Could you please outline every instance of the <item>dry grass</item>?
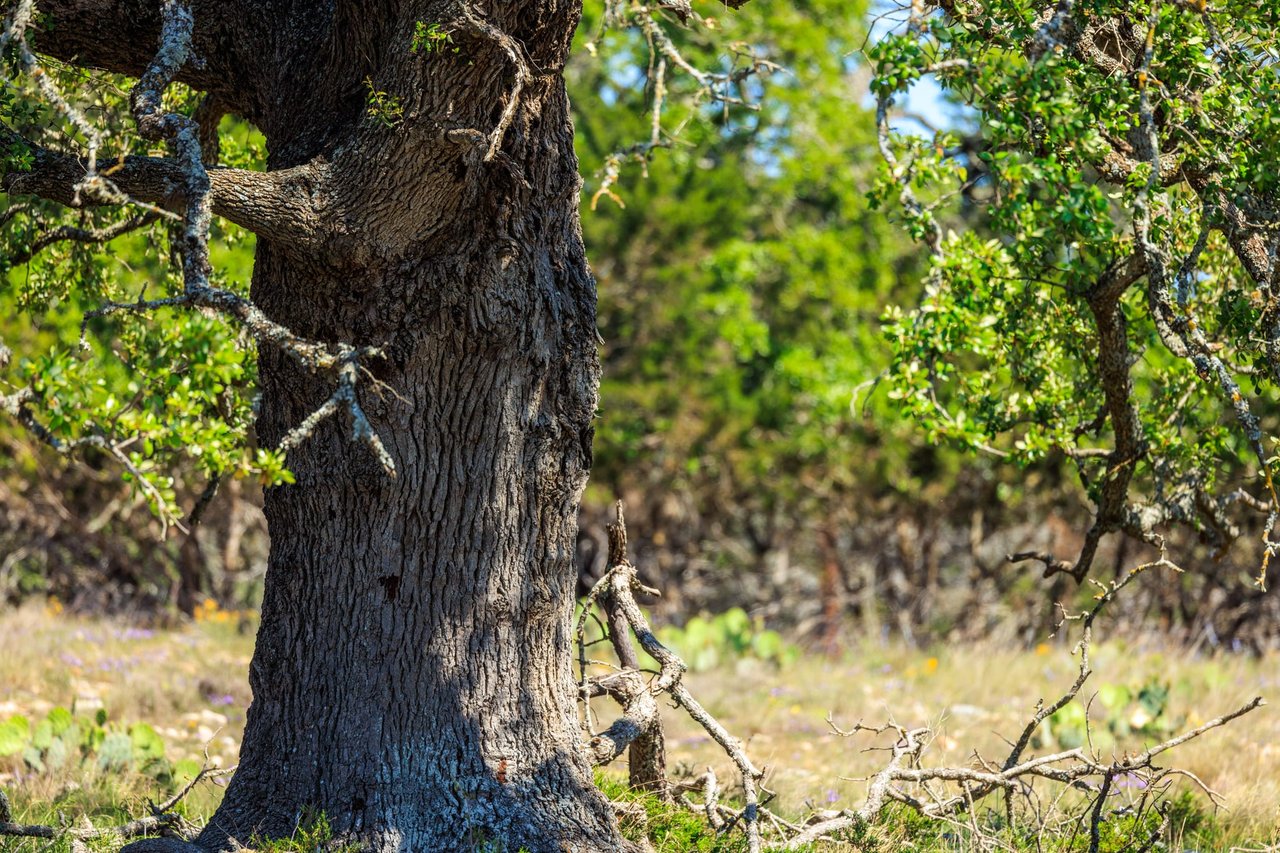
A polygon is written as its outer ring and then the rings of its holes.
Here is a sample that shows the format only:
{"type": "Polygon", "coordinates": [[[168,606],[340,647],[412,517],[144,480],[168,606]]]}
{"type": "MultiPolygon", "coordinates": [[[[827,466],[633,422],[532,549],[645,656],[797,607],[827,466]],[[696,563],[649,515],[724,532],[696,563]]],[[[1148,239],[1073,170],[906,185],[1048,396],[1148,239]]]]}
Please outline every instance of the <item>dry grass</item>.
{"type": "MultiPolygon", "coordinates": [[[[18,713],[34,722],[58,705],[90,717],[101,707],[106,710],[113,725],[125,726],[138,722],[150,723],[165,740],[167,759],[202,759],[207,748],[211,763],[226,767],[235,764],[248,702],[247,670],[253,642],[252,632],[241,633],[238,618],[205,610],[206,620],[182,630],[166,631],[138,627],[121,622],[70,617],[57,613],[54,608],[26,607],[0,615],[0,722],[18,713]]],[[[40,774],[29,772],[19,756],[0,760],[0,785],[15,794],[16,803],[47,803],[71,798],[97,812],[118,808],[144,815],[146,796],[159,798],[154,781],[146,777],[118,778],[118,774],[106,774],[89,765],[40,774]]],[[[220,789],[209,784],[194,792],[190,805],[195,814],[207,813],[221,797],[220,789]]]]}
{"type": "MultiPolygon", "coordinates": [[[[970,645],[924,653],[893,646],[865,645],[837,661],[806,658],[780,672],[743,660],[734,672],[720,671],[691,676],[693,693],[733,732],[745,739],[754,761],[772,768],[768,783],[782,812],[797,813],[810,803],[821,808],[844,808],[861,802],[867,784],[850,779],[867,776],[885,764],[885,753],[864,748],[889,743],[866,736],[847,740],[834,736],[826,722],[828,712],[843,729],[862,719],[869,725],[893,718],[907,726],[930,725],[938,735],[922,761],[929,766],[964,766],[975,749],[986,758],[1002,758],[1009,752],[1005,739],[1016,739],[1041,698],[1051,702],[1070,685],[1078,671],[1068,648],[1042,646],[1030,653],[970,645]]],[[[1135,687],[1159,681],[1170,685],[1169,717],[1189,728],[1233,709],[1257,695],[1280,700],[1280,655],[1259,659],[1240,656],[1190,657],[1175,652],[1113,643],[1093,649],[1094,674],[1080,694],[1085,701],[1105,683],[1135,687]]],[[[1280,712],[1273,703],[1172,752],[1168,763],[1195,773],[1222,796],[1227,808],[1218,817],[1233,837],[1280,845],[1280,712]]],[[[666,712],[672,759],[697,768],[710,764],[722,780],[733,779],[732,767],[710,740],[673,709],[666,712]]],[[[1134,736],[1116,739],[1114,750],[1136,752],[1162,738],[1134,736]]]]}
{"type": "MultiPolygon", "coordinates": [[[[754,760],[773,768],[769,782],[782,812],[800,813],[808,802],[821,807],[842,807],[859,803],[866,784],[840,778],[865,776],[883,763],[883,753],[861,751],[871,740],[841,740],[829,734],[825,719],[830,712],[840,724],[880,721],[890,716],[907,725],[933,724],[939,736],[926,755],[926,764],[962,764],[974,748],[988,756],[1000,756],[1004,737],[1015,737],[1039,698],[1053,699],[1073,680],[1075,663],[1065,648],[1047,647],[1024,653],[984,647],[948,648],[929,654],[894,646],[866,645],[836,663],[808,657],[782,671],[750,661],[720,671],[690,675],[691,689],[733,732],[746,739],[754,760]]],[[[121,623],[56,615],[47,608],[28,607],[0,615],[0,721],[19,713],[35,719],[57,705],[88,714],[103,706],[118,723],[149,722],[165,739],[170,760],[200,756],[206,746],[212,759],[225,766],[235,762],[249,694],[246,678],[253,637],[237,617],[206,609],[200,622],[172,632],[141,629],[121,623]]],[[[1252,696],[1280,697],[1280,657],[1192,657],[1158,649],[1109,644],[1095,648],[1095,675],[1082,695],[1109,683],[1135,686],[1161,680],[1170,686],[1169,715],[1192,725],[1236,707],[1252,696]]],[[[1237,837],[1280,843],[1280,714],[1272,704],[1177,751],[1175,763],[1197,774],[1222,795],[1229,810],[1223,818],[1237,837]]],[[[0,759],[0,783],[22,804],[66,798],[68,790],[99,791],[121,809],[139,805],[153,783],[142,777],[111,786],[90,774],[32,774],[18,758],[0,759]]],[[[673,711],[667,711],[670,761],[697,770],[710,763],[726,782],[733,772],[714,744],[673,711]]],[[[191,810],[207,814],[220,796],[220,789],[207,785],[191,810]]],[[[1136,749],[1145,738],[1119,739],[1116,749],[1136,749]]]]}

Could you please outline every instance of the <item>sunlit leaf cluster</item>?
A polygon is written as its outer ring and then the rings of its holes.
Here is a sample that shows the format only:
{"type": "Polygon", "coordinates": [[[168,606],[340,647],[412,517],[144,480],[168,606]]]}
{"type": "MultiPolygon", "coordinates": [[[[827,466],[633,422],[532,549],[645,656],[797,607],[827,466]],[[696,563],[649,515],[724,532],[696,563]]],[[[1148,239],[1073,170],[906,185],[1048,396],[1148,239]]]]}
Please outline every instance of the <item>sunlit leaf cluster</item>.
{"type": "MultiPolygon", "coordinates": [[[[127,461],[122,474],[140,488],[159,517],[179,520],[192,509],[190,495],[203,489],[204,481],[225,476],[251,476],[272,484],[289,478],[279,455],[250,447],[255,372],[252,342],[224,319],[193,311],[94,316],[106,303],[170,297],[182,292],[176,245],[181,226],[138,205],[66,207],[29,198],[9,198],[0,235],[0,260],[4,267],[0,306],[8,317],[1,342],[12,354],[0,375],[0,394],[24,393],[24,406],[60,448],[84,447],[88,455],[118,452],[127,461]],[[110,240],[87,239],[141,215],[146,221],[110,240]]],[[[42,69],[100,133],[99,168],[107,176],[120,157],[149,151],[137,134],[128,107],[129,80],[105,74],[86,74],[50,61],[42,69]]],[[[4,57],[8,81],[0,100],[0,113],[7,128],[52,150],[84,153],[87,140],[42,97],[30,76],[18,75],[12,48],[4,57]]],[[[223,287],[247,293],[252,253],[252,237],[232,225],[219,225],[213,254],[223,287]]],[[[220,163],[249,169],[263,167],[262,136],[229,117],[221,125],[220,163]]],[[[200,98],[184,86],[174,86],[167,107],[190,114],[200,98]]],[[[30,151],[19,142],[4,151],[6,172],[30,167],[30,151]]]]}

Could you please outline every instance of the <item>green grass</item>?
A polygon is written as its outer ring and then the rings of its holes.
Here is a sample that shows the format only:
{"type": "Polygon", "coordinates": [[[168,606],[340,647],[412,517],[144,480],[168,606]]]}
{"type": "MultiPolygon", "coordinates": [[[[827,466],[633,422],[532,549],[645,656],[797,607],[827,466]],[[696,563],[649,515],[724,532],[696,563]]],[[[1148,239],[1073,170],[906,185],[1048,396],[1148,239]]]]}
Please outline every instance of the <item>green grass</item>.
{"type": "Polygon", "coordinates": [[[619,822],[624,835],[633,842],[648,840],[656,853],[682,853],[689,850],[698,853],[737,853],[748,849],[740,833],[727,838],[720,837],[704,819],[685,808],[664,802],[654,796],[631,790],[624,781],[605,773],[596,773],[596,784],[610,800],[630,807],[619,812],[619,822]]]}
{"type": "MultiPolygon", "coordinates": [[[[805,656],[781,669],[744,659],[690,675],[690,688],[769,771],[766,785],[778,795],[769,806],[788,819],[799,819],[813,807],[837,809],[857,806],[865,795],[864,777],[883,765],[884,753],[864,749],[886,743],[872,736],[844,740],[831,735],[824,720],[829,712],[841,724],[893,716],[904,725],[933,724],[937,735],[923,759],[926,765],[963,765],[973,749],[997,758],[1040,698],[1052,698],[1072,680],[1074,660],[1058,646],[1020,653],[987,645],[920,652],[897,646],[864,645],[835,662],[805,656]]],[[[78,720],[107,711],[105,731],[125,733],[145,722],[159,734],[169,768],[204,756],[225,767],[235,763],[250,691],[245,681],[253,637],[240,616],[203,608],[200,622],[172,631],[142,631],[120,622],[74,618],[37,606],[0,614],[0,723],[21,714],[34,725],[56,707],[73,709],[78,720]]],[[[1174,752],[1169,763],[1189,769],[1220,793],[1228,808],[1217,812],[1188,785],[1175,788],[1170,851],[1280,850],[1280,719],[1269,705],[1174,752]]],[[[1135,697],[1150,683],[1167,685],[1167,717],[1188,727],[1280,686],[1280,658],[1194,657],[1159,648],[1109,644],[1094,649],[1095,675],[1082,697],[1135,697]]],[[[19,755],[0,759],[0,786],[9,792],[19,822],[111,826],[148,813],[148,801],[164,800],[180,782],[149,761],[106,767],[90,752],[35,773],[19,755]]],[[[598,779],[609,798],[630,803],[620,821],[629,838],[646,838],[657,853],[743,850],[741,833],[721,838],[696,814],[626,790],[615,767],[598,779]]],[[[891,808],[876,822],[821,850],[938,852],[976,849],[972,824],[928,821],[903,808],[891,808]]],[[[731,806],[736,774],[717,746],[678,711],[665,708],[669,766],[693,776],[709,765],[716,770],[731,806]]],[[[1084,851],[1088,847],[1087,828],[1038,841],[1021,828],[1001,826],[1002,810],[995,808],[978,814],[978,827],[1014,851],[1084,851]]],[[[1104,851],[1136,850],[1150,832],[1150,819],[1119,815],[1104,823],[1104,851]]],[[[305,822],[294,839],[259,846],[274,853],[310,851],[332,846],[323,815],[305,822]]],[[[221,781],[201,783],[179,810],[197,826],[215,810],[223,791],[221,781]]],[[[1112,749],[1133,751],[1157,736],[1130,727],[1137,700],[1116,713],[1112,749]]],[[[69,853],[70,844],[0,840],[5,853],[69,853]]],[[[1034,751],[1054,750],[1067,732],[1045,729],[1034,751]]],[[[107,837],[89,842],[91,851],[115,849],[119,842],[107,837]]],[[[606,724],[616,709],[599,702],[595,713],[606,724]]]]}
{"type": "Polygon", "coordinates": [[[334,839],[330,823],[324,812],[304,815],[294,835],[287,839],[264,840],[255,838],[251,843],[251,848],[259,853],[315,853],[320,850],[326,853],[359,853],[359,845],[344,844],[334,839]]]}

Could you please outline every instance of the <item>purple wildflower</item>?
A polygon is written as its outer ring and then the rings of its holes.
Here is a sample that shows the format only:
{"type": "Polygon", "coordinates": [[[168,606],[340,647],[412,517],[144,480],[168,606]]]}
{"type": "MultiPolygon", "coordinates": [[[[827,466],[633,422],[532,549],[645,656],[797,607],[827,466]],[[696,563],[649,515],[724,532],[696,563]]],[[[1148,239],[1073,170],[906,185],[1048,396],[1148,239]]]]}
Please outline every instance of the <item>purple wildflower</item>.
{"type": "Polygon", "coordinates": [[[1139,776],[1133,773],[1127,773],[1116,779],[1115,784],[1117,788],[1128,788],[1145,789],[1147,786],[1147,782],[1139,776]]]}

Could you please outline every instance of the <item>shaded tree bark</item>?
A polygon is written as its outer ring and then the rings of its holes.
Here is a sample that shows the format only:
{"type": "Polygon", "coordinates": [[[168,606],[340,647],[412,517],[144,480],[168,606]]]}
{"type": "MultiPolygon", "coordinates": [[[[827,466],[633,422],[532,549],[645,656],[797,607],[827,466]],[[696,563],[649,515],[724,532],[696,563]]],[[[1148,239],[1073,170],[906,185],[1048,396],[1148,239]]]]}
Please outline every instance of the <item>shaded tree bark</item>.
{"type": "MultiPolygon", "coordinates": [[[[212,206],[259,234],[251,298],[271,320],[310,340],[380,348],[383,358],[365,362],[359,400],[397,468],[393,479],[335,417],[289,454],[296,484],[270,490],[264,503],[272,542],[261,623],[250,675],[253,694],[237,775],[197,844],[213,851],[289,834],[322,812],[338,836],[379,850],[434,851],[500,849],[607,851],[628,849],[581,753],[570,664],[576,518],[590,463],[598,378],[595,294],[577,222],[580,185],[562,71],[581,6],[570,0],[214,3],[194,2],[193,56],[179,76],[262,128],[270,149],[268,175],[211,170],[212,206]],[[417,23],[443,27],[451,41],[437,51],[412,48],[417,23]]],[[[141,0],[49,0],[37,49],[72,61],[137,75],[156,48],[160,4],[141,0]]],[[[265,344],[259,352],[260,439],[273,447],[333,393],[333,377],[311,372],[280,350],[265,344]]],[[[135,157],[117,177],[134,195],[171,206],[182,189],[166,178],[173,161],[135,157]]],[[[74,159],[43,151],[20,189],[58,199],[80,168],[74,159]]]]}

